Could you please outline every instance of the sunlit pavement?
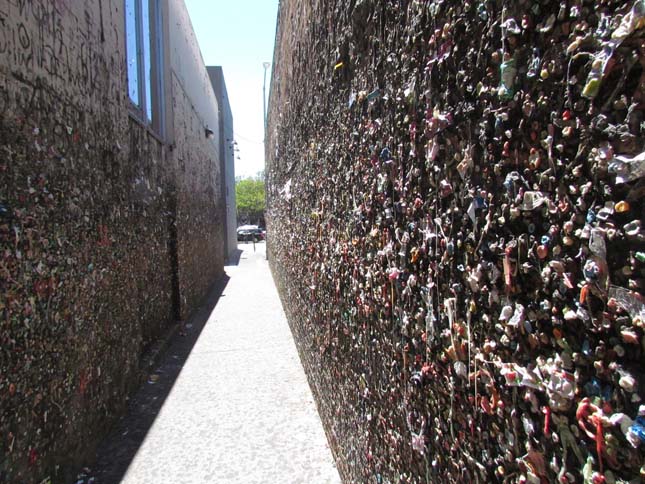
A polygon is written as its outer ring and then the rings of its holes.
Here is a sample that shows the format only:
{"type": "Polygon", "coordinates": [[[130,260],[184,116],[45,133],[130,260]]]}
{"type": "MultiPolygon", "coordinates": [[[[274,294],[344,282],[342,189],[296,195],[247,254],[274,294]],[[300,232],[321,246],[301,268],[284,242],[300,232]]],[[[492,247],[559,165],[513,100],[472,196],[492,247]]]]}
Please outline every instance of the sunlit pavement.
{"type": "MultiPolygon", "coordinates": [[[[170,392],[127,470],[121,482],[129,484],[140,483],[207,483],[320,484],[340,482],[308,385],[265,258],[265,244],[240,243],[242,251],[238,265],[224,268],[230,279],[197,339],[170,392]]],[[[172,369],[162,366],[148,385],[161,385],[172,369]]],[[[109,484],[107,478],[98,475],[99,484],[109,484]]],[[[187,339],[198,329],[191,326],[187,339]]],[[[172,359],[175,349],[171,346],[168,357],[172,359]]]]}

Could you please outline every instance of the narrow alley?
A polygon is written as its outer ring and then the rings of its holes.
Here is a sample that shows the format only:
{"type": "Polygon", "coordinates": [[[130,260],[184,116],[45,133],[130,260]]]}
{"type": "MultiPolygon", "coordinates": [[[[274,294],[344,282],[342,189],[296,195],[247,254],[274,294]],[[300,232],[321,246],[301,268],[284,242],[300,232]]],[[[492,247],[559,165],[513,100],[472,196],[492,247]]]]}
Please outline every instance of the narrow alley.
{"type": "Polygon", "coordinates": [[[545,484],[645,484],[645,0],[252,0],[241,2],[203,0],[0,0],[0,484],[545,484]]]}
{"type": "Polygon", "coordinates": [[[100,484],[169,483],[340,483],[339,478],[265,257],[265,244],[240,243],[238,253],[239,261],[227,266],[225,281],[187,324],[186,338],[177,336],[148,382],[134,398],[129,413],[99,450],[98,468],[91,470],[100,484]]]}

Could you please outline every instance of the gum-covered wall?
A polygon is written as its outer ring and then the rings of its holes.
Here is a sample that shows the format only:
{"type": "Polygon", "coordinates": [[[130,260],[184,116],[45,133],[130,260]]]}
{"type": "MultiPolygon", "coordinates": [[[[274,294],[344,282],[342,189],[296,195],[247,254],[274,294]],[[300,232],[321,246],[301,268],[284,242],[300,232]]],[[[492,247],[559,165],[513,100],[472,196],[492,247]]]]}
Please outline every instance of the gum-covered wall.
{"type": "Polygon", "coordinates": [[[645,3],[641,1],[382,1],[376,0],[284,1],[280,5],[267,131],[268,257],[343,480],[349,483],[512,482],[640,482],[644,472],[643,352],[645,239],[642,231],[645,161],[643,147],[643,107],[645,52],[645,3]]]}
{"type": "MultiPolygon", "coordinates": [[[[127,92],[123,0],[81,1],[0,0],[0,483],[72,482],[75,469],[92,462],[94,445],[125,408],[127,395],[142,381],[142,355],[172,329],[178,317],[188,317],[223,271],[223,237],[219,230],[220,212],[217,147],[204,136],[204,111],[218,112],[215,100],[180,87],[175,64],[167,63],[164,101],[168,134],[164,138],[133,117],[127,92]],[[201,113],[196,111],[194,99],[199,99],[201,113]]],[[[182,43],[164,36],[162,45],[183,49],[201,60],[190,24],[174,17],[173,29],[189,39],[182,43]]],[[[193,70],[185,62],[184,75],[200,79],[210,89],[205,69],[193,70]]],[[[158,2],[167,20],[169,2],[158,2]]],[[[182,2],[171,0],[172,5],[185,9],[182,2]]]]}

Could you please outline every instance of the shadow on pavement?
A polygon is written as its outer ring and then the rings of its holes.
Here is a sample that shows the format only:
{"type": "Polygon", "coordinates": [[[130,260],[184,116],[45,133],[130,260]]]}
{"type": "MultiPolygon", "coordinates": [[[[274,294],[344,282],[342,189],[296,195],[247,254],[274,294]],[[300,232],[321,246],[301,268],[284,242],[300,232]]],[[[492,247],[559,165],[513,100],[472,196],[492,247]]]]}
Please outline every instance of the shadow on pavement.
{"type": "MultiPolygon", "coordinates": [[[[184,365],[230,278],[225,274],[219,281],[214,284],[202,304],[186,323],[186,336],[183,337],[176,333],[158,364],[150,373],[147,380],[130,399],[127,412],[113,427],[111,431],[98,447],[96,461],[92,467],[91,475],[95,478],[94,484],[116,484],[120,483],[153,424],[184,365]]],[[[241,251],[237,250],[238,261],[241,251]]]]}

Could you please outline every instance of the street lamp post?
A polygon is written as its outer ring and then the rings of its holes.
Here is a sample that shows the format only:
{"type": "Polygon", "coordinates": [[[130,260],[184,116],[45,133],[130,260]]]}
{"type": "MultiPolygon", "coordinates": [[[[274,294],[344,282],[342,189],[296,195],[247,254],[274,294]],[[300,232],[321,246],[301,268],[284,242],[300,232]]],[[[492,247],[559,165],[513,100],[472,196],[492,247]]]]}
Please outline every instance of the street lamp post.
{"type": "Polygon", "coordinates": [[[267,120],[266,107],[266,81],[267,69],[272,65],[268,62],[263,62],[264,71],[263,94],[263,111],[264,133],[264,137],[266,140],[266,124],[267,120]]]}
{"type": "MultiPolygon", "coordinates": [[[[272,65],[268,62],[263,62],[264,73],[263,90],[263,143],[265,162],[266,160],[266,142],[267,120],[267,116],[266,109],[267,111],[266,100],[266,81],[267,69],[272,65]]],[[[265,259],[269,260],[268,259],[269,248],[268,243],[269,245],[268,239],[265,239],[265,259]]],[[[267,178],[268,174],[265,170],[265,181],[267,178]]]]}

